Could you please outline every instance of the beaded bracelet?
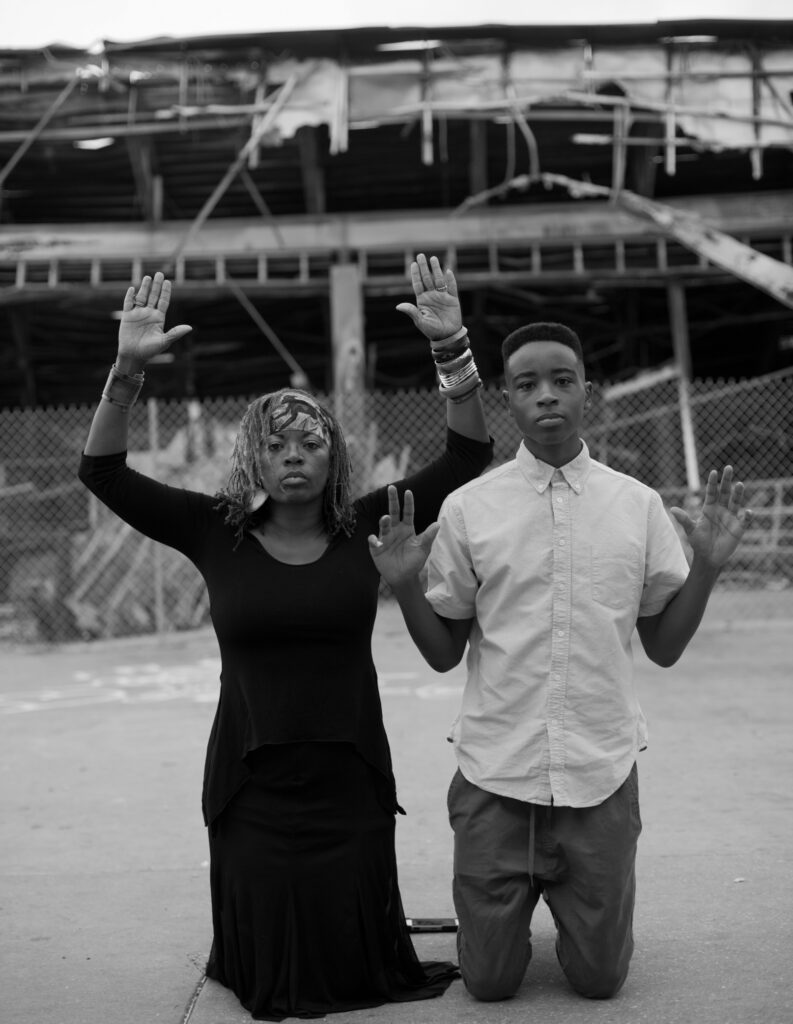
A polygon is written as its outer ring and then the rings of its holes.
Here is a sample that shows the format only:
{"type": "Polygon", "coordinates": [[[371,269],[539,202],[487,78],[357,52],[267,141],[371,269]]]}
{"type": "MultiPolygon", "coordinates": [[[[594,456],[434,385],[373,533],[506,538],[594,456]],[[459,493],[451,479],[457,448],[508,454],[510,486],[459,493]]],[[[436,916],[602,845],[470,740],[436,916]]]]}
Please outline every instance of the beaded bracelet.
{"type": "Polygon", "coordinates": [[[431,349],[433,356],[436,360],[447,352],[462,351],[468,346],[467,328],[463,326],[456,332],[452,335],[442,339],[431,340],[431,349]]]}
{"type": "Polygon", "coordinates": [[[115,362],[111,368],[102,393],[102,399],[116,406],[124,411],[128,411],[138,397],[144,382],[144,375],[143,371],[133,375],[126,374],[117,369],[115,362]]]}

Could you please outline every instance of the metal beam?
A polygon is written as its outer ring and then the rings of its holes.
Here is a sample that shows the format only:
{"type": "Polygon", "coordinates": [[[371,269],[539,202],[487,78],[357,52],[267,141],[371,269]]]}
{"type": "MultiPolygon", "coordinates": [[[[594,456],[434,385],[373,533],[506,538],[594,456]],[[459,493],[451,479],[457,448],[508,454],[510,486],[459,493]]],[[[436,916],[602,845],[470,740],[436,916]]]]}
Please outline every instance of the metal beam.
{"type": "Polygon", "coordinates": [[[172,260],[176,261],[188,246],[193,238],[199,231],[235,177],[244,166],[249,156],[256,148],[265,134],[271,129],[278,115],[297,85],[311,70],[313,63],[298,73],[294,73],[282,86],[267,113],[258,124],[220,181],[202,207],[172,255],[172,260]]]}
{"type": "Polygon", "coordinates": [[[22,143],[8,161],[0,172],[0,190],[8,177],[43,131],[47,124],[57,111],[66,101],[81,79],[77,74],[71,80],[61,91],[38,122],[30,131],[22,143]]]}
{"type": "Polygon", "coordinates": [[[288,365],[291,371],[291,384],[296,387],[307,387],[309,382],[307,374],[279,338],[275,332],[264,319],[245,293],[235,281],[227,279],[228,288],[271,344],[288,365]]]}
{"type": "Polygon", "coordinates": [[[768,256],[711,225],[695,214],[687,214],[668,204],[662,204],[625,190],[617,194],[608,188],[570,179],[560,175],[549,174],[542,177],[551,184],[563,185],[575,195],[589,197],[596,195],[608,196],[628,212],[650,220],[667,234],[711,263],[729,272],[770,295],[788,307],[793,308],[793,266],[768,256]]]}

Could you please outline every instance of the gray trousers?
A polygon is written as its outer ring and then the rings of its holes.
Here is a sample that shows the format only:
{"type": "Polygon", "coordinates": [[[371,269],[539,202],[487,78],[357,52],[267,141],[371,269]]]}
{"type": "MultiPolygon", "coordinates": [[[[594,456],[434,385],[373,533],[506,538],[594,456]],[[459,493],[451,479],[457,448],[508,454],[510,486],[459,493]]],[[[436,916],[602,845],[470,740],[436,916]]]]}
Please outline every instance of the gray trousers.
{"type": "Polygon", "coordinates": [[[461,973],[468,991],[481,1001],[513,997],[522,981],[531,957],[531,919],[540,895],[545,896],[557,927],[556,955],[567,978],[577,993],[592,998],[609,998],[617,993],[626,979],[633,948],[632,926],[635,895],[635,860],[637,840],[641,830],[636,764],[624,784],[600,805],[582,809],[533,805],[489,793],[468,782],[458,769],[449,787],[448,808],[454,835],[454,902],[459,924],[457,940],[461,973]]]}

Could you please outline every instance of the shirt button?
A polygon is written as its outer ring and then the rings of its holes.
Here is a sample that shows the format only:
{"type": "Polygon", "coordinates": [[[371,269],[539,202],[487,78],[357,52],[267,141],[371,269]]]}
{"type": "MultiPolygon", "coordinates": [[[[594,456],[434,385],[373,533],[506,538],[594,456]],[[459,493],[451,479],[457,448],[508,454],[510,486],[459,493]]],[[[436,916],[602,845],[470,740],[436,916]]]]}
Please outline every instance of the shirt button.
{"type": "Polygon", "coordinates": [[[566,545],[565,544],[565,540],[564,539],[560,539],[559,541],[559,545],[562,546],[566,545]]]}
{"type": "Polygon", "coordinates": [[[557,499],[556,499],[558,504],[562,504],[564,500],[562,497],[557,497],[557,499]]]}
{"type": "Polygon", "coordinates": [[[557,629],[557,635],[560,636],[560,637],[565,635],[565,631],[563,629],[559,629],[558,631],[557,629]]]}
{"type": "Polygon", "coordinates": [[[555,681],[559,681],[561,677],[559,673],[554,673],[553,678],[555,681]]]}

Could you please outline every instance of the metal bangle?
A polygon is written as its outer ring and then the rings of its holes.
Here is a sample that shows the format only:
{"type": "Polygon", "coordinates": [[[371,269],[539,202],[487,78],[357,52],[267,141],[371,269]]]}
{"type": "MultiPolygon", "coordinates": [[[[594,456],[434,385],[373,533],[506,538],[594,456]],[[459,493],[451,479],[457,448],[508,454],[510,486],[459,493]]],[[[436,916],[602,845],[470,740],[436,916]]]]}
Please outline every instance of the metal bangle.
{"type": "Polygon", "coordinates": [[[114,363],[110,371],[102,393],[102,399],[125,411],[129,410],[136,400],[142,388],[144,377],[142,372],[133,376],[127,375],[117,370],[114,363]]]}
{"type": "Polygon", "coordinates": [[[460,383],[478,372],[472,355],[467,360],[449,368],[442,366],[437,367],[437,371],[440,382],[447,388],[460,383]]]}
{"type": "Polygon", "coordinates": [[[445,347],[463,338],[468,332],[467,327],[463,326],[453,334],[445,338],[435,340],[431,342],[433,348],[440,347],[445,347]]]}
{"type": "Polygon", "coordinates": [[[440,362],[436,361],[436,368],[438,373],[442,378],[459,372],[469,365],[474,362],[474,357],[469,347],[462,354],[453,359],[440,362]]]}
{"type": "Polygon", "coordinates": [[[467,339],[462,339],[464,340],[446,348],[437,348],[433,347],[432,352],[433,358],[436,364],[446,363],[462,355],[469,350],[469,344],[467,339]]]}
{"type": "Polygon", "coordinates": [[[114,361],[111,368],[111,373],[115,376],[126,381],[138,383],[142,385],[144,381],[145,377],[144,371],[142,370],[137,373],[132,375],[126,374],[118,369],[118,368],[114,361]]]}

